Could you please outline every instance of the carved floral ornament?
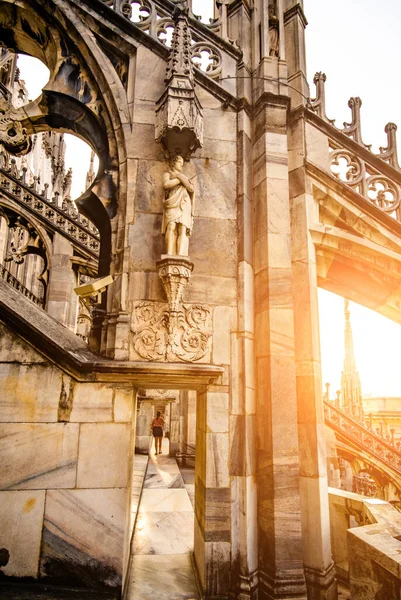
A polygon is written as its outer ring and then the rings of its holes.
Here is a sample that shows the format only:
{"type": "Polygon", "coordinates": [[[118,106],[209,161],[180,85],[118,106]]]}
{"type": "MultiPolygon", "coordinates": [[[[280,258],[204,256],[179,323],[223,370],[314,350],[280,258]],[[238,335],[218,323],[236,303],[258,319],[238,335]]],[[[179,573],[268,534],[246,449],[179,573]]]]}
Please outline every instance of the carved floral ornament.
{"type": "Polygon", "coordinates": [[[133,335],[132,344],[137,354],[142,358],[150,361],[173,362],[179,360],[185,362],[194,362],[203,358],[209,353],[212,333],[211,324],[212,319],[210,310],[205,306],[198,304],[193,305],[183,304],[179,310],[174,312],[169,311],[166,304],[146,301],[135,304],[132,315],[131,330],[133,335]]]}

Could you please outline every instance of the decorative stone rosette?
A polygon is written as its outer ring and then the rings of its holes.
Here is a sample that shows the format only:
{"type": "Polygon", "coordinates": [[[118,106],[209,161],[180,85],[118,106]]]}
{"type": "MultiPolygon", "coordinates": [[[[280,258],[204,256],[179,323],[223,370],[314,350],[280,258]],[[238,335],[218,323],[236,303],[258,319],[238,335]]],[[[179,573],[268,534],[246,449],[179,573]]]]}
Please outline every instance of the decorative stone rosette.
{"type": "Polygon", "coordinates": [[[154,302],[145,301],[134,304],[131,327],[133,337],[132,342],[135,352],[142,358],[150,361],[173,362],[178,360],[185,362],[195,362],[207,356],[210,351],[212,332],[212,318],[210,310],[206,306],[198,304],[190,305],[183,304],[178,311],[168,311],[166,304],[154,302]]]}

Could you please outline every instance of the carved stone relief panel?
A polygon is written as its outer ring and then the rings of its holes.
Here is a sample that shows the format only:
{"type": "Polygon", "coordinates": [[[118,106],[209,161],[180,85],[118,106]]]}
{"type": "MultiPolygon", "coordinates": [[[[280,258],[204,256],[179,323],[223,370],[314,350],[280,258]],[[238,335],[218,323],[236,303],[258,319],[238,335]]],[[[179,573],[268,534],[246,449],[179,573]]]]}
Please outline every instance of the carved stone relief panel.
{"type": "Polygon", "coordinates": [[[212,315],[210,310],[207,306],[199,304],[182,304],[178,311],[169,311],[166,303],[143,301],[135,303],[132,314],[131,327],[131,360],[137,360],[144,359],[150,361],[171,362],[184,361],[182,362],[210,361],[212,331],[212,315]]]}

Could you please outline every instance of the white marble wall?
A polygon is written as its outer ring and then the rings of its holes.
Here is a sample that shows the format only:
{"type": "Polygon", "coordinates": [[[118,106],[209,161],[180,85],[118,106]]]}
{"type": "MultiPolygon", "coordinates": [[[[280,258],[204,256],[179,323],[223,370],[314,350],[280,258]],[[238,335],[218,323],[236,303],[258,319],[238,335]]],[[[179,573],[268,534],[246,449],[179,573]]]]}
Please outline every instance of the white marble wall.
{"type": "Polygon", "coordinates": [[[7,549],[10,555],[9,562],[2,570],[5,576],[38,578],[49,582],[91,586],[91,582],[104,587],[117,588],[121,585],[125,530],[128,504],[127,496],[133,398],[133,387],[129,384],[79,383],[51,364],[3,326],[0,338],[0,453],[2,465],[0,471],[0,547],[7,549]]]}

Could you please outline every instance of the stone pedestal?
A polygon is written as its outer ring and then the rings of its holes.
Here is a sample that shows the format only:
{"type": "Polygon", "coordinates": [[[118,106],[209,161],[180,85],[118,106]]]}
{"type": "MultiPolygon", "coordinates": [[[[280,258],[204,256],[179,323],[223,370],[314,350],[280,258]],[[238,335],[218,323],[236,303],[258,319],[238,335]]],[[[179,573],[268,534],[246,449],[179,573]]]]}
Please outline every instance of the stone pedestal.
{"type": "Polygon", "coordinates": [[[182,300],[185,289],[189,281],[194,264],[187,257],[168,255],[162,255],[161,259],[156,264],[158,271],[168,301],[170,313],[178,311],[182,300]]]}

